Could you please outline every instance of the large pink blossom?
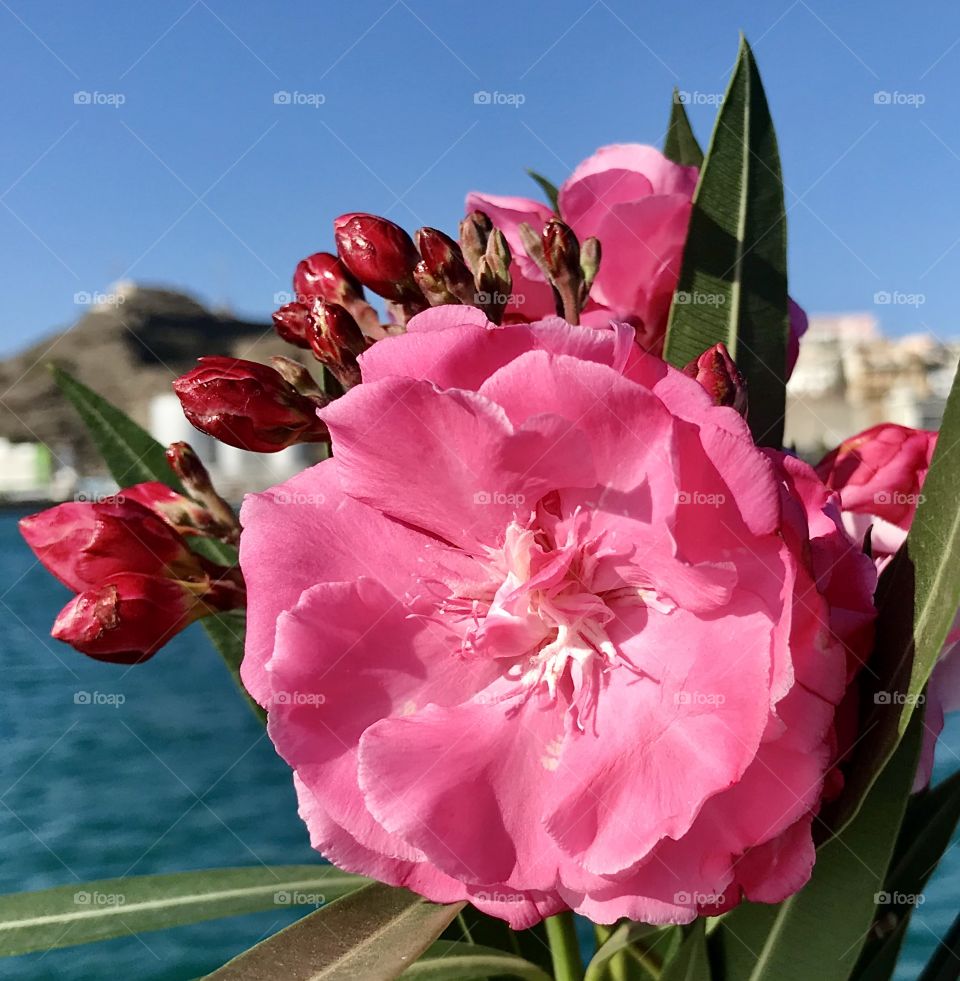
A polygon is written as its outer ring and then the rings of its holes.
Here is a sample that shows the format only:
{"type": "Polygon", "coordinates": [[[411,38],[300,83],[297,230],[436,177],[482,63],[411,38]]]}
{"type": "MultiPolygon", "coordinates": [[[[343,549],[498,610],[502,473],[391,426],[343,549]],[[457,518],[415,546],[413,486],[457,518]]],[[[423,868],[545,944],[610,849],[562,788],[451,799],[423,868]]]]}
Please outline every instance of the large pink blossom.
{"type": "Polygon", "coordinates": [[[628,326],[574,327],[557,318],[497,328],[471,307],[439,307],[414,317],[406,334],[379,342],[360,358],[364,382],[320,413],[331,432],[334,457],[244,504],[241,561],[249,590],[249,628],[242,677],[251,694],[269,710],[269,734],[294,771],[301,811],[314,846],[338,866],[416,890],[436,901],[467,900],[520,928],[567,907],[607,924],[621,918],[680,923],[747,899],[776,903],[805,884],[814,860],[811,828],[835,754],[835,711],[870,639],[874,569],[841,528],[834,498],[803,462],[756,448],[738,412],[714,405],[697,382],[638,350],[628,326]]]}
{"type": "MultiPolygon", "coordinates": [[[[581,240],[594,235],[602,244],[601,267],[581,319],[586,324],[604,326],[612,319],[632,324],[641,347],[655,354],[661,354],[671,301],[678,281],[698,169],[677,165],[652,146],[637,144],[618,144],[602,147],[576,167],[559,189],[558,213],[581,240]]],[[[506,312],[534,320],[554,313],[553,295],[538,267],[523,249],[518,226],[526,222],[538,233],[553,214],[551,207],[528,198],[470,192],[466,199],[466,210],[482,209],[504,233],[512,251],[513,301],[506,312]]],[[[806,313],[790,300],[790,334],[787,356],[789,374],[797,360],[799,339],[807,329],[806,313]]]]}
{"type": "MultiPolygon", "coordinates": [[[[844,526],[856,540],[862,541],[869,528],[871,549],[879,571],[884,569],[906,538],[918,505],[923,498],[922,489],[937,441],[937,433],[884,422],[847,439],[823,458],[816,468],[822,480],[840,495],[844,526]]],[[[932,773],[936,743],[944,724],[944,713],[960,709],[960,614],[959,610],[928,685],[924,719],[925,733],[914,789],[918,790],[928,784],[932,773]]]]}

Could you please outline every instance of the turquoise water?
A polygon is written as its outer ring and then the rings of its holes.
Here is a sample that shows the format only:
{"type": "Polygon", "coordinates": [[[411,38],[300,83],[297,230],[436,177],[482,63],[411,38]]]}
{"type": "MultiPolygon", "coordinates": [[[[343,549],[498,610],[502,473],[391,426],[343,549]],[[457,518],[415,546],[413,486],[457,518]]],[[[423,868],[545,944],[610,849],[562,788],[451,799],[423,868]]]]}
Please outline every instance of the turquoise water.
{"type": "MultiPolygon", "coordinates": [[[[234,690],[228,674],[195,626],[145,664],[130,668],[97,663],[48,638],[50,624],[69,594],[37,565],[16,532],[16,515],[0,514],[0,723],[3,741],[0,780],[0,892],[36,889],[92,879],[223,866],[316,862],[297,814],[288,770],[234,690]],[[124,697],[90,699],[100,704],[77,704],[78,691],[124,697]]],[[[24,981],[112,981],[116,978],[179,981],[198,977],[303,913],[280,908],[266,913],[0,961],[0,977],[24,981]]],[[[960,905],[960,853],[955,846],[917,911],[899,978],[913,979],[960,905]]],[[[955,719],[940,757],[938,777],[960,763],[960,720],[955,719]]]]}

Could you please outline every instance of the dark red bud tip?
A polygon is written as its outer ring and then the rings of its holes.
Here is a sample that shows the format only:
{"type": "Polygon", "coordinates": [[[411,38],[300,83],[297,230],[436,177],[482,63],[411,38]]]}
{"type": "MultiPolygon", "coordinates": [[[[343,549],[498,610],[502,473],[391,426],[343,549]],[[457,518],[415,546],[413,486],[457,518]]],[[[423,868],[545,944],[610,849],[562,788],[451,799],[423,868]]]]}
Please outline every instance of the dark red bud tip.
{"type": "Polygon", "coordinates": [[[335,239],[341,260],[350,272],[363,284],[385,298],[397,302],[414,302],[424,300],[413,279],[413,271],[420,258],[412,239],[401,227],[382,217],[360,213],[340,215],[334,222],[335,239]]]}
{"type": "Polygon", "coordinates": [[[208,471],[191,446],[187,442],[179,441],[169,445],[165,451],[165,456],[172,470],[181,480],[190,485],[209,486],[210,482],[208,471]]]}
{"type": "Polygon", "coordinates": [[[682,372],[700,383],[710,396],[715,405],[734,407],[741,415],[746,415],[747,405],[747,393],[746,382],[731,358],[724,344],[720,342],[707,350],[696,359],[685,366],[682,372]]]}
{"type": "Polygon", "coordinates": [[[310,309],[305,303],[297,302],[291,302],[281,307],[272,314],[273,321],[276,332],[283,341],[308,350],[310,346],[308,338],[311,322],[310,309]]]}
{"type": "Polygon", "coordinates": [[[297,266],[293,278],[293,286],[296,298],[300,303],[309,304],[313,299],[320,298],[334,302],[343,303],[362,298],[362,288],[360,284],[336,255],[324,252],[318,252],[300,261],[297,266]]]}
{"type": "Polygon", "coordinates": [[[188,584],[173,580],[132,573],[123,573],[102,584],[79,593],[59,614],[52,629],[53,637],[96,659],[120,663],[137,663],[148,659],[177,633],[192,622],[210,611],[188,584]]]}
{"type": "Polygon", "coordinates": [[[199,367],[174,381],[173,387],[181,402],[186,417],[198,429],[230,445],[256,452],[275,452],[295,443],[323,441],[327,438],[327,430],[317,417],[315,403],[299,393],[272,367],[244,360],[218,356],[201,358],[199,367]]]}
{"type": "Polygon", "coordinates": [[[423,259],[431,271],[442,270],[454,262],[463,263],[463,257],[461,248],[455,241],[440,230],[428,227],[422,227],[416,233],[416,244],[423,259]]]}
{"type": "Polygon", "coordinates": [[[570,227],[558,219],[551,219],[545,225],[541,235],[544,257],[553,278],[560,279],[569,276],[577,277],[580,271],[580,249],[578,240],[570,227]]]}

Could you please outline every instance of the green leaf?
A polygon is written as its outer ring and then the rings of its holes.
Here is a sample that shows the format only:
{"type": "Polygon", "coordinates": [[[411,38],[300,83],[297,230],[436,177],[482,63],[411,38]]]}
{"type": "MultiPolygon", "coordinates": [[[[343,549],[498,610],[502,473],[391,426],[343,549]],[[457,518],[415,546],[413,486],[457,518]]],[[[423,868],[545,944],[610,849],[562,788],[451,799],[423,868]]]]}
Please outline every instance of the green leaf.
{"type": "MultiPolygon", "coordinates": [[[[633,946],[637,941],[650,937],[661,929],[652,925],[636,922],[627,922],[621,924],[611,931],[606,939],[599,947],[587,966],[585,977],[585,981],[604,981],[612,972],[607,969],[611,960],[619,955],[635,952],[633,946]]],[[[643,971],[642,977],[655,979],[659,976],[648,966],[632,963],[628,966],[632,970],[635,966],[638,970],[633,972],[634,976],[639,971],[643,971]]]]}
{"type": "Polygon", "coordinates": [[[878,611],[875,650],[869,661],[870,670],[862,675],[864,687],[861,703],[865,708],[859,731],[869,735],[861,739],[850,769],[850,780],[837,806],[828,818],[832,827],[840,829],[854,816],[881,768],[894,752],[918,705],[923,703],[923,691],[938,658],[960,602],[960,509],[957,505],[957,489],[960,483],[960,376],[958,372],[948,400],[936,448],[907,539],[881,577],[876,596],[878,611]]]}
{"type": "Polygon", "coordinates": [[[373,883],[311,914],[243,953],[209,976],[210,981],[262,981],[266,978],[282,978],[287,981],[388,981],[398,977],[425,952],[466,904],[436,905],[404,889],[373,883]]]}
{"type": "Polygon", "coordinates": [[[664,145],[664,155],[675,163],[685,166],[702,166],[704,157],[703,152],[694,134],[678,89],[674,87],[673,100],[668,128],[664,145]]]}
{"type": "Polygon", "coordinates": [[[0,956],[8,956],[99,941],[132,934],[286,906],[330,902],[369,883],[366,878],[341,872],[332,866],[300,865],[290,866],[212,869],[161,875],[140,876],[81,883],[39,891],[0,896],[0,956]]]}
{"type": "Polygon", "coordinates": [[[723,341],[747,381],[749,404],[748,421],[758,445],[778,447],[782,444],[787,340],[789,330],[786,223],[780,160],[772,120],[754,59],[746,41],[742,39],[737,63],[716,123],[695,194],[679,282],[672,302],[665,344],[665,360],[680,368],[717,343],[723,341]]]}
{"type": "MultiPolygon", "coordinates": [[[[661,975],[661,981],[711,981],[712,974],[708,956],[705,934],[705,919],[701,918],[694,922],[676,955],[667,963],[661,975]]],[[[771,981],[775,977],[780,980],[776,975],[771,975],[771,981]]]]}
{"type": "MultiPolygon", "coordinates": [[[[148,481],[160,481],[182,495],[184,489],[166,461],[164,447],[123,412],[59,367],[51,365],[51,370],[58,386],[80,415],[112,475],[120,487],[148,481]]],[[[229,613],[204,618],[201,622],[215,648],[221,656],[252,710],[261,721],[265,721],[266,714],[247,694],[240,680],[239,665],[243,655],[244,619],[243,613],[229,613]]],[[[189,543],[195,551],[216,562],[233,566],[237,561],[237,551],[235,547],[209,539],[192,538],[189,543]]]]}
{"type": "Polygon", "coordinates": [[[541,189],[554,212],[559,215],[558,196],[558,188],[549,180],[531,169],[527,169],[526,172],[538,185],[541,189]]]}
{"type": "Polygon", "coordinates": [[[422,981],[462,981],[466,979],[481,979],[507,977],[518,978],[524,981],[551,981],[550,976],[538,966],[516,955],[497,949],[469,943],[450,941],[438,941],[430,946],[423,956],[400,976],[405,979],[418,979],[422,981]]]}
{"type": "Polygon", "coordinates": [[[859,981],[890,978],[911,914],[922,898],[926,884],[950,844],[960,816],[960,773],[956,773],[933,789],[924,791],[911,799],[898,839],[893,860],[882,891],[888,898],[879,911],[877,924],[863,951],[853,976],[859,981]]]}
{"type": "Polygon", "coordinates": [[[798,893],[777,906],[745,903],[724,917],[709,938],[714,963],[723,981],[848,981],[876,914],[876,895],[881,889],[901,825],[918,758],[922,729],[922,716],[917,714],[906,738],[876,783],[861,813],[841,834],[820,848],[810,882],[798,893]]]}

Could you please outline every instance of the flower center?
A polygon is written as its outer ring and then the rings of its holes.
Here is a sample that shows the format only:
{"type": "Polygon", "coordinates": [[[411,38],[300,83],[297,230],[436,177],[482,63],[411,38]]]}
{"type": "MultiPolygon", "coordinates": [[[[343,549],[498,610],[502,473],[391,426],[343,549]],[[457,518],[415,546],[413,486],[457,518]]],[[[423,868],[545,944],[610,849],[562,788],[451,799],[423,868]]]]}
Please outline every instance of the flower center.
{"type": "Polygon", "coordinates": [[[525,699],[535,693],[568,703],[579,727],[596,709],[597,699],[609,671],[617,665],[642,675],[611,639],[609,629],[624,604],[644,604],[667,614],[674,606],[661,600],[653,589],[628,584],[602,564],[613,553],[603,547],[602,539],[590,538],[585,530],[587,516],[575,513],[561,542],[531,519],[527,525],[514,521],[508,526],[502,548],[489,550],[487,564],[490,577],[487,586],[476,591],[476,595],[454,597],[445,604],[446,612],[457,612],[470,623],[463,635],[461,655],[505,660],[504,677],[515,683],[512,694],[521,693],[525,699]]]}

